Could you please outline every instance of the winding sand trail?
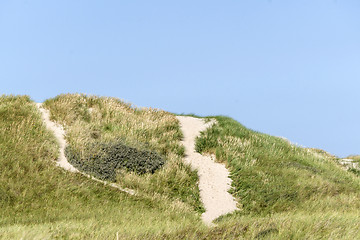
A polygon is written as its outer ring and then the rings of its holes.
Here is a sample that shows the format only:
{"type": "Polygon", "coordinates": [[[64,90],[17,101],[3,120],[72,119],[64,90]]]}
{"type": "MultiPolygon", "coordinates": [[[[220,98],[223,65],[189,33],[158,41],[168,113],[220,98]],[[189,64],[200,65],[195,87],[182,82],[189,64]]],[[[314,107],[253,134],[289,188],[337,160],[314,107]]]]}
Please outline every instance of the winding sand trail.
{"type": "MultiPolygon", "coordinates": [[[[216,122],[212,121],[206,123],[201,119],[184,116],[176,116],[180,123],[184,136],[184,138],[182,142],[185,148],[185,156],[184,161],[192,166],[192,168],[197,170],[199,175],[199,182],[200,196],[206,210],[202,217],[203,221],[208,225],[212,225],[212,221],[220,216],[237,210],[236,201],[228,191],[231,186],[231,179],[228,177],[229,173],[223,164],[216,163],[213,156],[203,156],[195,151],[195,138],[202,132],[216,122]]],[[[80,171],[68,162],[65,155],[66,141],[64,137],[65,133],[63,127],[50,120],[49,111],[43,108],[41,103],[37,103],[36,105],[41,113],[42,117],[47,129],[53,132],[59,144],[60,152],[59,158],[56,165],[68,171],[81,174],[93,180],[112,187],[132,195],[136,194],[134,190],[121,188],[119,185],[98,179],[80,171]]]]}
{"type": "Polygon", "coordinates": [[[135,195],[135,190],[121,188],[119,185],[98,179],[92,176],[85,173],[81,172],[68,162],[68,161],[65,155],[66,141],[64,137],[65,133],[63,127],[50,120],[50,115],[48,110],[43,108],[41,103],[36,103],[36,105],[41,113],[42,115],[43,122],[45,123],[47,129],[53,132],[59,144],[59,150],[60,154],[57,163],[56,161],[57,166],[58,166],[68,171],[76,173],[79,173],[93,180],[112,187],[124,192],[125,192],[131,195],[135,195]]]}
{"type": "Polygon", "coordinates": [[[203,119],[185,116],[176,116],[180,123],[184,136],[184,138],[182,142],[185,147],[185,156],[184,161],[192,166],[192,168],[198,170],[200,195],[206,211],[202,216],[203,221],[208,225],[212,225],[212,221],[222,215],[238,210],[237,203],[232,195],[228,191],[231,187],[231,180],[229,177],[229,172],[223,164],[217,163],[214,160],[215,156],[205,156],[195,151],[195,140],[198,135],[199,137],[200,132],[205,130],[216,122],[213,121],[205,123],[203,119]]]}

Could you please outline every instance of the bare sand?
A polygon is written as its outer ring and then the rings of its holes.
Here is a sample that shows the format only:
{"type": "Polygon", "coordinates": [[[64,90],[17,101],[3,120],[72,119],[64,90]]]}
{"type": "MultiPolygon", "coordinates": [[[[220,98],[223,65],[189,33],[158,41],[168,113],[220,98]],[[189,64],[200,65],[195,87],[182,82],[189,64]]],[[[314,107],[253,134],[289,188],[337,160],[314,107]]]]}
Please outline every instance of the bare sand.
{"type": "MultiPolygon", "coordinates": [[[[192,166],[192,168],[197,170],[199,175],[199,182],[200,196],[206,210],[202,217],[203,221],[208,225],[212,225],[212,221],[220,216],[237,210],[236,202],[232,195],[228,191],[231,187],[231,180],[229,177],[229,173],[223,164],[214,162],[215,156],[205,156],[200,154],[195,151],[195,139],[200,133],[202,131],[214,124],[214,121],[205,124],[205,122],[201,119],[190,117],[178,116],[184,136],[184,140],[182,142],[185,147],[185,152],[186,156],[184,161],[192,166]]],[[[62,126],[50,120],[49,111],[43,108],[41,103],[36,103],[37,106],[42,115],[43,120],[47,128],[48,129],[53,132],[59,144],[59,149],[60,153],[59,158],[56,164],[60,167],[68,171],[81,174],[93,180],[123,191],[132,195],[136,194],[134,190],[121,188],[119,185],[97,179],[85,173],[81,172],[68,162],[65,155],[66,142],[65,137],[65,132],[62,126]]]]}
{"type": "Polygon", "coordinates": [[[49,115],[49,111],[43,108],[42,107],[42,103],[37,103],[37,106],[42,114],[42,117],[47,129],[53,132],[59,144],[59,152],[60,152],[58,160],[56,163],[59,166],[71,172],[78,172],[78,170],[68,162],[65,156],[65,154],[66,142],[64,137],[65,133],[63,128],[62,126],[51,121],[49,115]]]}
{"type": "Polygon", "coordinates": [[[135,191],[130,189],[122,188],[118,185],[116,183],[112,183],[98,179],[85,173],[81,172],[68,162],[68,161],[65,155],[66,141],[64,135],[65,137],[65,132],[62,126],[50,120],[49,110],[43,108],[41,103],[37,103],[36,105],[41,113],[42,114],[42,118],[45,124],[47,129],[53,132],[59,144],[59,153],[60,151],[59,157],[56,163],[57,165],[58,166],[68,171],[76,173],[76,172],[81,174],[93,180],[112,187],[132,195],[135,195],[135,191]]]}
{"type": "Polygon", "coordinates": [[[195,138],[199,136],[200,132],[205,130],[216,122],[213,121],[205,123],[203,119],[185,116],[177,116],[177,118],[180,122],[184,137],[182,142],[185,147],[185,156],[184,161],[192,166],[192,168],[198,170],[199,181],[200,196],[206,210],[202,217],[203,221],[208,225],[212,225],[212,221],[221,216],[222,215],[238,210],[237,203],[232,195],[228,191],[231,187],[231,180],[229,177],[229,173],[224,164],[214,162],[216,156],[205,156],[195,151],[195,138]]]}
{"type": "Polygon", "coordinates": [[[345,159],[340,159],[339,163],[343,166],[345,170],[348,170],[352,168],[357,169],[359,170],[360,168],[359,163],[353,159],[349,159],[343,158],[345,159]]]}

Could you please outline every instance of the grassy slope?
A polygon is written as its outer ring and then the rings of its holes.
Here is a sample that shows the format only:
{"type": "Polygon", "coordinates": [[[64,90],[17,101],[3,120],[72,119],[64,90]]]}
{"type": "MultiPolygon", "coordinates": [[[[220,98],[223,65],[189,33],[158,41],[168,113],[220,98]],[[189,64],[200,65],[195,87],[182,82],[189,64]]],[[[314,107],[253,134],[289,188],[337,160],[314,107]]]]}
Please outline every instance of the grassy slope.
{"type": "Polygon", "coordinates": [[[57,145],[53,136],[44,127],[40,115],[35,106],[26,96],[21,97],[4,96],[0,98],[0,217],[0,239],[53,239],[58,238],[89,239],[113,239],[118,231],[121,238],[157,238],[158,234],[170,234],[185,227],[202,229],[202,225],[197,215],[181,204],[163,199],[157,201],[147,198],[130,196],[92,181],[81,175],[69,173],[55,166],[54,160],[57,156],[57,145]]]}
{"type": "Polygon", "coordinates": [[[196,172],[192,171],[189,166],[183,164],[182,160],[184,149],[180,142],[182,135],[177,119],[171,114],[164,111],[148,108],[136,108],[115,98],[90,96],[75,94],[67,94],[58,96],[45,102],[44,106],[50,110],[51,118],[65,126],[67,134],[66,138],[69,144],[87,154],[86,145],[94,141],[109,141],[120,138],[129,145],[141,148],[145,148],[157,151],[167,158],[166,164],[154,174],[147,174],[140,176],[135,174],[124,172],[118,173],[117,182],[123,186],[137,190],[139,193],[146,194],[156,197],[166,198],[184,203],[188,205],[199,212],[203,211],[199,195],[199,190],[197,184],[198,178],[196,172]]]}
{"type": "Polygon", "coordinates": [[[321,152],[309,149],[294,148],[284,140],[248,130],[234,120],[222,117],[216,117],[219,123],[200,137],[197,148],[204,152],[216,153],[218,159],[225,162],[231,170],[234,181],[234,193],[243,205],[243,210],[219,220],[219,226],[209,229],[202,226],[196,214],[178,201],[166,200],[170,197],[149,198],[145,196],[133,197],[103,186],[78,175],[66,172],[54,166],[57,146],[52,135],[45,130],[34,104],[26,97],[0,97],[0,201],[0,239],[47,239],[62,238],[113,239],[118,231],[121,238],[166,239],[304,239],[359,239],[358,219],[360,206],[359,195],[359,179],[352,174],[339,169],[332,157],[321,152]]]}
{"type": "Polygon", "coordinates": [[[242,210],[224,220],[228,224],[235,223],[239,221],[248,228],[255,223],[260,227],[258,231],[250,231],[251,237],[262,228],[270,230],[266,233],[279,235],[284,238],[297,236],[302,237],[319,236],[317,237],[333,236],[343,238],[360,237],[356,219],[360,212],[360,179],[353,174],[342,170],[336,162],[335,157],[315,149],[306,149],[294,146],[285,140],[249,130],[234,120],[226,117],[216,117],[218,124],[202,134],[197,143],[197,151],[216,154],[217,160],[223,162],[230,168],[233,181],[233,195],[238,199],[242,206],[242,210]]]}

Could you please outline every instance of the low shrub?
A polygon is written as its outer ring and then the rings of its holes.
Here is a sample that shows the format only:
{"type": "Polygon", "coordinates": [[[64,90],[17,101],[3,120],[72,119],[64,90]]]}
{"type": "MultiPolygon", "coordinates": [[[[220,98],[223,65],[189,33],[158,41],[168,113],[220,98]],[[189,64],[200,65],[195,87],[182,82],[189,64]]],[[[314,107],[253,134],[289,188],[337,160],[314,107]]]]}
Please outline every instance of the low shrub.
{"type": "Polygon", "coordinates": [[[119,141],[115,142],[101,143],[94,143],[89,146],[86,156],[82,156],[76,149],[69,145],[66,148],[65,153],[69,162],[82,171],[96,176],[101,179],[115,181],[117,171],[124,170],[134,172],[138,174],[153,173],[164,165],[165,161],[160,155],[155,152],[147,150],[139,150],[136,148],[128,146],[119,141]]]}

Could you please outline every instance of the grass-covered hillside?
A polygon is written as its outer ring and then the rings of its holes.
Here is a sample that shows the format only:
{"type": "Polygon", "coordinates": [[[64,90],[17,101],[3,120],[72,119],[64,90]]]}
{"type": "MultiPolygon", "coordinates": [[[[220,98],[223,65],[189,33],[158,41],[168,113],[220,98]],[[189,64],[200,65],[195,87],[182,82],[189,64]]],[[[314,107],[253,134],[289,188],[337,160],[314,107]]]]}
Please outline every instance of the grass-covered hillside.
{"type": "Polygon", "coordinates": [[[117,231],[121,239],[156,239],[165,234],[170,234],[185,227],[202,229],[202,225],[197,214],[192,210],[176,201],[171,201],[165,198],[157,199],[148,197],[132,196],[90,180],[82,175],[67,172],[54,164],[57,157],[58,146],[52,134],[46,130],[38,110],[33,102],[27,96],[1,96],[0,101],[0,222],[0,239],[115,239],[117,231]]]}
{"type": "Polygon", "coordinates": [[[272,223],[273,234],[281,233],[288,237],[303,237],[312,234],[316,236],[340,237],[360,237],[360,230],[356,227],[358,223],[357,218],[360,212],[360,179],[353,173],[344,171],[339,165],[337,158],[321,150],[303,148],[292,145],[286,140],[250,130],[234,120],[227,117],[216,117],[217,124],[203,133],[197,142],[197,151],[204,153],[212,153],[216,155],[217,161],[225,163],[230,168],[233,188],[232,192],[241,204],[241,210],[233,215],[233,219],[263,219],[272,223]]]}
{"type": "Polygon", "coordinates": [[[115,172],[115,181],[123,187],[133,189],[142,194],[148,194],[152,196],[176,200],[200,212],[202,211],[197,184],[198,178],[196,172],[191,171],[190,167],[184,164],[182,160],[184,149],[180,142],[182,135],[178,121],[175,116],[165,111],[148,108],[136,108],[116,98],[100,97],[75,94],[66,94],[45,101],[44,107],[50,110],[51,118],[65,127],[67,141],[69,146],[67,155],[70,161],[79,168],[98,177],[103,177],[98,172],[109,172],[119,157],[116,153],[120,151],[125,152],[125,159],[128,163],[124,168],[119,167],[115,172]],[[130,171],[125,167],[138,159],[145,155],[142,168],[148,168],[153,171],[146,174],[139,174],[135,171],[130,171]],[[138,151],[133,158],[126,153],[135,151],[134,149],[138,151]],[[161,157],[162,164],[158,164],[158,157],[161,157]],[[124,145],[131,149],[120,147],[124,145]],[[93,158],[101,160],[94,162],[93,158]],[[152,154],[146,155],[150,150],[152,154]]]}
{"type": "Polygon", "coordinates": [[[0,96],[0,239],[116,239],[117,234],[120,239],[360,239],[359,219],[360,211],[360,177],[343,169],[337,162],[336,157],[317,149],[306,149],[292,145],[286,140],[249,130],[234,120],[226,117],[215,117],[218,122],[198,138],[196,147],[199,152],[216,154],[216,160],[225,163],[231,172],[233,194],[239,203],[240,210],[218,219],[216,227],[205,227],[199,216],[203,209],[199,200],[198,177],[182,160],[184,150],[180,143],[182,136],[179,124],[174,115],[161,110],[134,107],[115,98],[89,96],[76,94],[66,94],[45,101],[44,108],[50,110],[51,119],[64,126],[68,143],[67,152],[70,161],[80,169],[99,178],[117,182],[121,186],[136,190],[137,195],[133,196],[92,180],[78,173],[67,172],[55,165],[59,147],[52,133],[46,130],[39,111],[33,101],[27,96],[0,96]]]}

